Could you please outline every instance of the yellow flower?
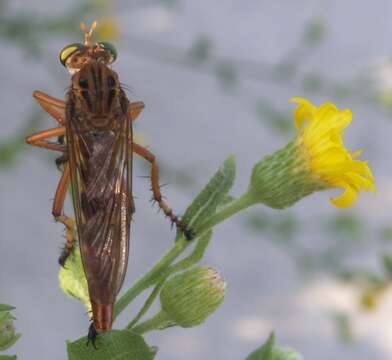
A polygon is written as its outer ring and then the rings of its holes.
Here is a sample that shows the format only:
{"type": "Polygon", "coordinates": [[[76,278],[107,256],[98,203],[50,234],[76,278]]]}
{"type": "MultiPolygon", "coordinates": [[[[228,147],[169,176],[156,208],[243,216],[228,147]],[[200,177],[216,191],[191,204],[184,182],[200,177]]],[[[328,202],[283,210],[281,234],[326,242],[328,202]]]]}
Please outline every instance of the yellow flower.
{"type": "Polygon", "coordinates": [[[373,175],[366,161],[357,160],[356,158],[361,155],[362,151],[352,153],[345,148],[343,141],[344,129],[352,122],[352,114],[350,110],[339,110],[333,103],[325,103],[318,108],[305,99],[299,98],[294,98],[290,101],[300,104],[295,111],[295,125],[299,132],[298,139],[307,157],[309,170],[314,176],[324,182],[327,188],[341,188],[345,191],[339,198],[330,200],[335,205],[343,208],[351,206],[355,201],[360,190],[368,191],[369,190],[374,192],[375,188],[373,175]]]}
{"type": "Polygon", "coordinates": [[[347,207],[353,204],[357,197],[360,190],[375,191],[373,175],[367,163],[356,159],[362,152],[352,153],[345,148],[343,141],[343,131],[351,123],[352,115],[349,110],[340,111],[332,103],[326,103],[318,108],[305,99],[295,98],[291,101],[300,103],[295,112],[295,124],[298,130],[297,135],[283,148],[270,155],[265,157],[254,166],[246,197],[253,203],[260,202],[272,208],[281,209],[290,207],[303,198],[317,191],[322,191],[333,188],[340,188],[345,191],[339,198],[330,200],[333,204],[339,207],[347,207]]]}

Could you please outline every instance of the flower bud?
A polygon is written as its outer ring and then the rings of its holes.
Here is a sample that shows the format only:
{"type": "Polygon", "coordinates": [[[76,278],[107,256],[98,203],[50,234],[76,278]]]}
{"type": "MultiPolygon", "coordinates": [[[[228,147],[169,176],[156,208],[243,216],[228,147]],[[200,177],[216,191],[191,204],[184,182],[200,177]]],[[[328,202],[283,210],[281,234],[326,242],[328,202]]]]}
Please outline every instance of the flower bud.
{"type": "Polygon", "coordinates": [[[11,315],[10,310],[14,309],[13,307],[6,305],[0,305],[0,351],[4,351],[10,347],[18,340],[21,335],[16,333],[13,321],[14,317],[11,315]]]}
{"type": "Polygon", "coordinates": [[[175,276],[167,281],[163,287],[160,296],[162,310],[166,313],[167,317],[178,325],[185,328],[195,326],[202,323],[217,309],[224,299],[226,284],[217,271],[208,267],[198,267],[175,276]]]}

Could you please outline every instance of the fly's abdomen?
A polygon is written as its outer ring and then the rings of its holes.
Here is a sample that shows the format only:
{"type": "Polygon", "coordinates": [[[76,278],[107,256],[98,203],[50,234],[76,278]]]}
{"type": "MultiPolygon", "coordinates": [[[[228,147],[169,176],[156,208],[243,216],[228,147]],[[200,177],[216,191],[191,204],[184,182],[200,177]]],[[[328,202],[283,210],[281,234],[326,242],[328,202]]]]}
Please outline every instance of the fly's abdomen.
{"type": "Polygon", "coordinates": [[[96,330],[101,331],[106,331],[111,330],[113,321],[113,304],[100,304],[93,301],[91,301],[93,315],[93,319],[94,325],[96,330]]]}

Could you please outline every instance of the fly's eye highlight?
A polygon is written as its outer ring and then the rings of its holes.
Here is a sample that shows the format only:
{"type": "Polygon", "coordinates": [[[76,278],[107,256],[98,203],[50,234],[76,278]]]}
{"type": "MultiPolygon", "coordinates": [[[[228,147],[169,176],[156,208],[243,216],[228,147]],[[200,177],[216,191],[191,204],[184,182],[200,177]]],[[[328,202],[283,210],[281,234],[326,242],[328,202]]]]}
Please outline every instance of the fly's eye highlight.
{"type": "Polygon", "coordinates": [[[117,56],[117,51],[113,44],[112,44],[108,42],[99,42],[98,45],[103,49],[109,52],[110,56],[111,56],[110,63],[112,63],[116,60],[117,56]]]}
{"type": "Polygon", "coordinates": [[[59,55],[60,61],[64,67],[65,65],[66,67],[66,62],[70,57],[72,55],[76,53],[77,52],[82,52],[85,50],[85,46],[83,44],[79,43],[74,43],[67,46],[62,49],[59,55]]]}

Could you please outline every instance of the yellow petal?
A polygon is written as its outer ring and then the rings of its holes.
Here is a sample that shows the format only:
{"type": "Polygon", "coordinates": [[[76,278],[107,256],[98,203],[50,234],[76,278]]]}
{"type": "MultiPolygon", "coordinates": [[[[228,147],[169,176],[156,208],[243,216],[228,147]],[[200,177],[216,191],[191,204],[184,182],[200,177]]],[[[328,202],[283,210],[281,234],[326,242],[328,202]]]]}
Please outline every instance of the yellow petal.
{"type": "Polygon", "coordinates": [[[342,208],[346,208],[350,206],[356,201],[357,197],[357,191],[351,187],[347,186],[344,193],[339,197],[335,199],[330,198],[331,203],[338,207],[342,208]]]}
{"type": "Polygon", "coordinates": [[[302,98],[296,97],[290,100],[291,102],[298,103],[299,105],[295,111],[295,125],[297,129],[301,128],[304,123],[311,118],[317,109],[316,107],[307,100],[302,98]]]}

